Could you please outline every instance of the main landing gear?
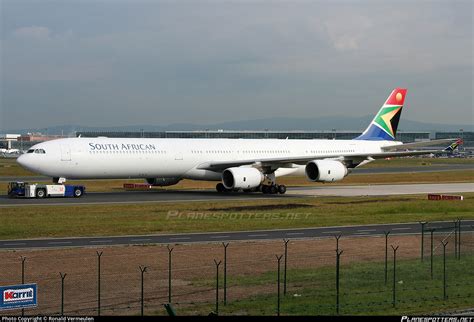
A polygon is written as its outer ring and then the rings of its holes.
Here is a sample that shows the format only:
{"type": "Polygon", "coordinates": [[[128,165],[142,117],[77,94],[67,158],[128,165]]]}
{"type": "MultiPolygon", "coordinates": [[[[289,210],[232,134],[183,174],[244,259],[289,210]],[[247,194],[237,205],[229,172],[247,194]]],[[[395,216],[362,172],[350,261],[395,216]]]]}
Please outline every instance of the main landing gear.
{"type": "Polygon", "coordinates": [[[275,184],[270,186],[266,185],[262,185],[261,188],[262,193],[267,194],[277,194],[277,193],[281,194],[285,194],[286,192],[286,186],[284,185],[277,185],[275,184]]]}
{"type": "MultiPolygon", "coordinates": [[[[247,193],[251,192],[257,192],[261,191],[264,194],[285,194],[287,189],[285,185],[281,185],[274,184],[270,185],[260,185],[259,187],[252,189],[246,189],[242,191],[247,193]]],[[[226,189],[222,183],[218,183],[216,186],[216,190],[221,193],[234,191],[236,190],[232,190],[226,189]]]]}

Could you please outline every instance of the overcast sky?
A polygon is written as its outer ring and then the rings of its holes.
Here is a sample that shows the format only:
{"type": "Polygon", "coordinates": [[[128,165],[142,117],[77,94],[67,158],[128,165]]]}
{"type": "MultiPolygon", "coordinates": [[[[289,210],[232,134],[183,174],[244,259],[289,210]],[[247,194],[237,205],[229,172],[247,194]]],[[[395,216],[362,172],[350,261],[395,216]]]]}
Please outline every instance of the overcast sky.
{"type": "Polygon", "coordinates": [[[1,99],[0,130],[72,124],[87,126],[107,126],[188,122],[201,124],[272,117],[311,117],[341,115],[356,117],[375,113],[394,87],[405,87],[409,89],[402,118],[419,121],[458,124],[473,123],[473,1],[248,1],[111,1],[88,0],[50,1],[1,0],[1,99]]]}

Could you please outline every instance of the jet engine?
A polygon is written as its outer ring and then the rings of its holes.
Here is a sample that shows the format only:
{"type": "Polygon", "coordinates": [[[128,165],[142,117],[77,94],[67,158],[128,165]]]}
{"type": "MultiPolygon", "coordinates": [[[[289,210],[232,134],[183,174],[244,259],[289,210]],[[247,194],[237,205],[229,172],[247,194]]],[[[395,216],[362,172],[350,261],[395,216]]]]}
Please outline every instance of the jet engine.
{"type": "Polygon", "coordinates": [[[234,168],[229,168],[223,171],[222,176],[222,182],[225,188],[230,190],[235,189],[250,189],[258,187],[262,183],[264,179],[264,175],[258,169],[249,167],[232,167],[234,168]]]}
{"type": "Polygon", "coordinates": [[[158,178],[148,178],[146,179],[147,183],[153,186],[169,186],[177,184],[181,179],[182,178],[174,177],[162,177],[158,178]]]}
{"type": "Polygon", "coordinates": [[[330,182],[342,180],[348,173],[347,167],[342,163],[338,161],[328,160],[315,160],[308,162],[305,168],[305,173],[307,177],[310,181],[317,182],[330,182]]]}

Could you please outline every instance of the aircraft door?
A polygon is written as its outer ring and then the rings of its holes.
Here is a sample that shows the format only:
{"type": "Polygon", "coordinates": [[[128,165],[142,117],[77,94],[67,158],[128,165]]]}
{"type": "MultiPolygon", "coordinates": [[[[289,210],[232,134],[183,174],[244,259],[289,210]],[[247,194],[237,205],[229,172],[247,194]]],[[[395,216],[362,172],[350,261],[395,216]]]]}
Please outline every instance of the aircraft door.
{"type": "Polygon", "coordinates": [[[63,144],[62,143],[60,147],[61,151],[61,161],[71,161],[71,153],[69,145],[63,144]]]}

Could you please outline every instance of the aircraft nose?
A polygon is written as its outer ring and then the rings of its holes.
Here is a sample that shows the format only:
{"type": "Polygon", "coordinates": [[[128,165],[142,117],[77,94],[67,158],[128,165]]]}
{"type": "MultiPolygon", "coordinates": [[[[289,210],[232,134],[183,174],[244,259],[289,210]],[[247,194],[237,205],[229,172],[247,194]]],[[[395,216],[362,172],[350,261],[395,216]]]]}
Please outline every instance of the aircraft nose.
{"type": "Polygon", "coordinates": [[[21,155],[17,158],[16,162],[22,166],[23,167],[27,169],[31,169],[31,160],[28,160],[29,158],[30,157],[24,154],[22,155],[21,155]]]}
{"type": "Polygon", "coordinates": [[[17,158],[16,162],[17,160],[17,163],[21,165],[22,166],[24,166],[25,160],[25,155],[21,155],[17,158]]]}

